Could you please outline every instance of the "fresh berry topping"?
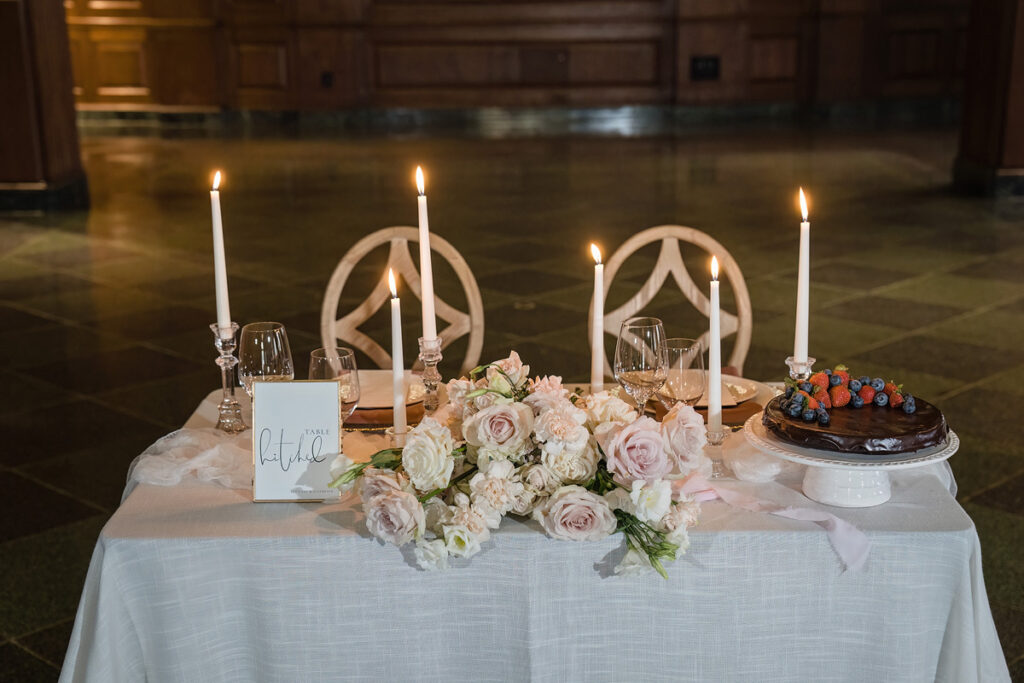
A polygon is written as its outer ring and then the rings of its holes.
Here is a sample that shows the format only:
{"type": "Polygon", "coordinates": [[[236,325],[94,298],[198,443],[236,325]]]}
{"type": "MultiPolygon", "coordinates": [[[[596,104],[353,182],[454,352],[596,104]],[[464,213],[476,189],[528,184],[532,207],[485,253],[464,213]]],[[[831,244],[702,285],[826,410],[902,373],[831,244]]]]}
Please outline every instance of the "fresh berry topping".
{"type": "Polygon", "coordinates": [[[893,393],[897,393],[901,391],[901,385],[897,385],[891,380],[885,384],[883,390],[885,393],[890,395],[890,399],[893,393]]]}
{"type": "Polygon", "coordinates": [[[787,386],[786,389],[785,394],[785,398],[790,398],[793,394],[795,390],[793,386],[787,386]]]}
{"type": "Polygon", "coordinates": [[[902,394],[898,392],[894,392],[889,395],[889,405],[894,408],[900,407],[903,403],[904,399],[902,394]]]}
{"type": "Polygon", "coordinates": [[[830,409],[832,405],[829,394],[825,389],[817,388],[812,397],[818,402],[820,406],[826,409],[830,409]]]}
{"type": "Polygon", "coordinates": [[[814,421],[817,417],[814,410],[805,410],[802,414],[802,419],[805,421],[814,421]]]}
{"type": "Polygon", "coordinates": [[[849,368],[844,364],[837,364],[834,368],[835,373],[836,372],[845,372],[849,370],[849,368]]]}
{"type": "Polygon", "coordinates": [[[820,403],[816,399],[812,398],[808,398],[806,404],[806,408],[811,410],[815,410],[819,407],[820,403]]]}
{"type": "Polygon", "coordinates": [[[840,384],[845,386],[849,384],[850,379],[849,374],[845,369],[838,369],[834,371],[834,375],[840,376],[840,384]]]}
{"type": "Polygon", "coordinates": [[[865,403],[862,397],[858,394],[852,394],[849,405],[853,408],[862,408],[865,403]]]}
{"type": "Polygon", "coordinates": [[[798,384],[798,389],[809,394],[813,389],[814,385],[813,385],[808,382],[802,382],[798,384]]]}
{"type": "Polygon", "coordinates": [[[851,399],[851,393],[846,387],[840,386],[835,386],[829,391],[832,406],[837,408],[847,405],[851,399]]]}
{"type": "Polygon", "coordinates": [[[848,386],[850,392],[855,393],[859,391],[863,386],[860,380],[855,379],[851,379],[848,386]]]}
{"type": "Polygon", "coordinates": [[[829,387],[830,378],[823,372],[816,372],[807,380],[811,384],[826,389],[829,387]]]}
{"type": "Polygon", "coordinates": [[[786,414],[794,418],[799,416],[802,412],[802,406],[796,401],[792,401],[785,410],[786,414]]]}
{"type": "Polygon", "coordinates": [[[858,379],[862,385],[867,385],[871,383],[871,378],[868,376],[862,376],[858,379]]]}
{"type": "Polygon", "coordinates": [[[916,404],[912,401],[905,401],[902,407],[903,411],[907,414],[913,414],[916,410],[916,404]]]}
{"type": "Polygon", "coordinates": [[[870,381],[870,385],[876,392],[884,390],[885,385],[885,381],[881,378],[877,377],[870,381]]]}
{"type": "Polygon", "coordinates": [[[830,422],[830,415],[826,412],[818,413],[817,417],[818,423],[823,426],[828,426],[830,422]]]}
{"type": "Polygon", "coordinates": [[[842,384],[843,380],[841,375],[837,374],[834,374],[829,377],[829,382],[832,387],[838,386],[842,384]]]}
{"type": "Polygon", "coordinates": [[[825,369],[823,372],[827,375],[831,376],[833,371],[830,369],[825,369]]]}
{"type": "Polygon", "coordinates": [[[874,404],[878,406],[883,407],[887,405],[889,401],[888,395],[883,392],[879,392],[875,394],[873,400],[874,404]]]}
{"type": "Polygon", "coordinates": [[[872,402],[875,396],[876,391],[873,387],[869,385],[864,385],[860,390],[857,395],[863,400],[865,404],[872,402]]]}

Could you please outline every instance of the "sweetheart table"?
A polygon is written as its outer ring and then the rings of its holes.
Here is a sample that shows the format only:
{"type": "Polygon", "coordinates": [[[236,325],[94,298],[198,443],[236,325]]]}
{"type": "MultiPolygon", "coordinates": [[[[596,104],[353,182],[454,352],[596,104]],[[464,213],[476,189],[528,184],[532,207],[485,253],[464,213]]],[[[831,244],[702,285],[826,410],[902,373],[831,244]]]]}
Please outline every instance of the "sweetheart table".
{"type": "MultiPolygon", "coordinates": [[[[735,487],[779,502],[827,509],[861,528],[871,541],[870,555],[863,570],[844,572],[823,530],[815,524],[736,509],[718,501],[705,503],[688,553],[670,567],[668,581],[655,574],[630,578],[610,575],[621,553],[618,535],[593,544],[549,540],[533,523],[507,518],[482,553],[439,574],[420,571],[411,556],[371,538],[353,498],[331,503],[251,503],[251,490],[226,488],[193,480],[176,486],[130,485],[122,504],[102,531],[90,565],[61,681],[630,681],[1009,681],[987,599],[975,526],[937,475],[926,469],[894,472],[892,500],[878,507],[840,510],[808,501],[799,492],[799,473],[765,484],[729,483],[735,487]]],[[[380,445],[380,437],[346,434],[346,452],[359,460],[380,445]]],[[[202,402],[186,427],[212,427],[220,391],[202,402]]]]}

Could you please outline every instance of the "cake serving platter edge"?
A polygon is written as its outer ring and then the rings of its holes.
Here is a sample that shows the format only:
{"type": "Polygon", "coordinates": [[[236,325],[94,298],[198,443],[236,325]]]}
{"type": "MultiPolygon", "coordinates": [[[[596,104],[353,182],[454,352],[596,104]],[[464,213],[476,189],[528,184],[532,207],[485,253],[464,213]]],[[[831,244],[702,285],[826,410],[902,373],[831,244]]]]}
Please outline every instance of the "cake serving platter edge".
{"type": "Polygon", "coordinates": [[[808,498],[824,504],[840,507],[868,507],[886,502],[892,496],[888,471],[917,467],[946,460],[959,449],[959,438],[953,430],[949,429],[945,443],[917,451],[881,455],[849,454],[801,447],[787,443],[768,433],[761,422],[763,411],[749,417],[744,425],[743,430],[750,444],[761,451],[807,467],[803,483],[803,491],[808,498]]]}

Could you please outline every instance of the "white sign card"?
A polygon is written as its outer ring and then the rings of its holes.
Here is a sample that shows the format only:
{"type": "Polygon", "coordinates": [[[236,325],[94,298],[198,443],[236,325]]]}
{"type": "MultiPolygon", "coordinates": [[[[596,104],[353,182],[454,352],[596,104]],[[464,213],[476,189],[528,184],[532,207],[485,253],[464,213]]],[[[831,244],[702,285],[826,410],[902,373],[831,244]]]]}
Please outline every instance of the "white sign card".
{"type": "Polygon", "coordinates": [[[337,499],[338,491],[327,487],[331,480],[330,465],[341,449],[341,406],[338,383],[330,381],[254,381],[253,386],[253,455],[254,463],[253,502],[316,501],[337,499]]]}

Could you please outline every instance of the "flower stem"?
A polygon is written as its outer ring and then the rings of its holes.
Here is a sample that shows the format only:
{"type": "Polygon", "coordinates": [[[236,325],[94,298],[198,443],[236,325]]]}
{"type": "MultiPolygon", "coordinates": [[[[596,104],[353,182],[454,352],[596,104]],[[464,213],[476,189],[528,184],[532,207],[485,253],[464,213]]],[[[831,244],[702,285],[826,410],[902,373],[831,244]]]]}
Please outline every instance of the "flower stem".
{"type": "Polygon", "coordinates": [[[447,487],[443,488],[437,488],[422,496],[418,499],[421,504],[426,502],[432,498],[446,491],[453,486],[467,478],[478,471],[478,468],[474,465],[450,481],[447,487]]]}

